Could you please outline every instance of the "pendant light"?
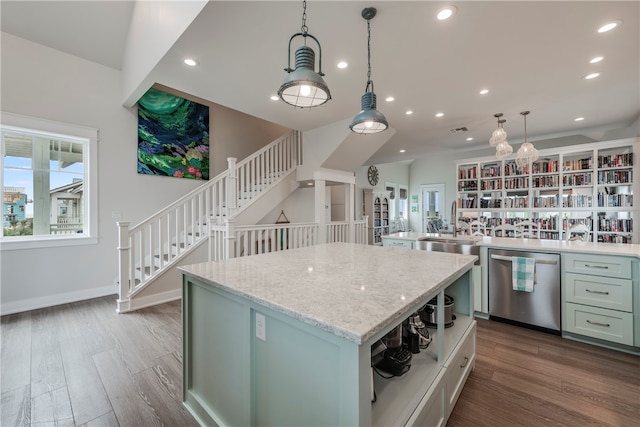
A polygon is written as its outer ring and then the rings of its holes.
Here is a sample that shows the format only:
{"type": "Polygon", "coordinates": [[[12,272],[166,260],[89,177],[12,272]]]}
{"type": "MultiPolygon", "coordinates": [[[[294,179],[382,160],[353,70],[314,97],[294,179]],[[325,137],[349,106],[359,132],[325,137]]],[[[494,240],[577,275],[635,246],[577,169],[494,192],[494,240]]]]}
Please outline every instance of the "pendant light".
{"type": "Polygon", "coordinates": [[[295,34],[290,38],[288,52],[288,66],[284,69],[288,74],[278,91],[278,95],[282,101],[293,106],[303,108],[309,108],[321,105],[327,102],[331,97],[329,89],[323,78],[324,74],[321,69],[322,59],[321,47],[319,41],[312,35],[308,33],[308,29],[306,25],[306,1],[303,1],[303,10],[301,32],[295,34]],[[291,42],[298,36],[303,37],[305,44],[297,49],[295,53],[295,69],[291,69],[291,42]],[[315,54],[314,50],[306,45],[307,38],[313,39],[317,45],[319,50],[319,71],[315,73],[315,54]]]}
{"type": "Polygon", "coordinates": [[[516,159],[516,163],[518,167],[523,167],[534,161],[538,159],[539,155],[538,151],[532,144],[528,142],[527,138],[526,119],[530,111],[524,111],[520,113],[524,118],[524,142],[518,150],[516,159]]]}
{"type": "MultiPolygon", "coordinates": [[[[499,141],[496,146],[496,158],[499,160],[503,160],[507,157],[513,153],[513,148],[506,139],[506,131],[504,131],[503,125],[506,121],[506,119],[498,119],[498,127],[494,133],[496,137],[499,141]],[[501,129],[501,132],[497,131],[501,129]]],[[[502,114],[499,115],[502,116],[502,114]]]]}
{"type": "Polygon", "coordinates": [[[362,110],[353,119],[349,127],[353,132],[363,134],[370,134],[382,132],[388,128],[388,123],[384,115],[377,110],[376,96],[374,92],[374,85],[371,79],[371,50],[370,46],[371,38],[370,20],[376,16],[377,11],[374,7],[364,8],[361,14],[367,22],[368,40],[367,38],[368,52],[368,66],[367,81],[364,93],[361,98],[361,106],[362,110]]]}
{"type": "Polygon", "coordinates": [[[489,144],[493,147],[497,146],[500,142],[505,141],[507,136],[505,130],[500,125],[505,121],[501,121],[500,117],[502,117],[504,113],[498,113],[493,115],[498,119],[498,127],[493,131],[492,135],[489,140],[489,144]]]}

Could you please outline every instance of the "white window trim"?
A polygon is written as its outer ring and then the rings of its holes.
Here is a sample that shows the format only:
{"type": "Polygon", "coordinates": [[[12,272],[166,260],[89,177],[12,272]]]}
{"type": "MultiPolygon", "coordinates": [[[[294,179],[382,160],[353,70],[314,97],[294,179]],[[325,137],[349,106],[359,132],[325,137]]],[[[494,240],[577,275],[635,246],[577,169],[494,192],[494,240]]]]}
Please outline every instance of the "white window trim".
{"type": "MultiPolygon", "coordinates": [[[[97,129],[4,112],[0,112],[0,128],[19,131],[25,131],[36,134],[40,132],[49,136],[53,135],[64,138],[89,140],[89,142],[85,151],[85,162],[86,174],[88,182],[84,185],[88,190],[86,195],[88,212],[87,217],[86,230],[82,236],[64,235],[55,236],[51,235],[40,236],[0,237],[0,251],[11,250],[69,246],[97,244],[98,240],[98,186],[97,182],[98,174],[97,152],[98,134],[97,129]]],[[[0,166],[2,166],[2,159],[0,159],[0,166]]]]}

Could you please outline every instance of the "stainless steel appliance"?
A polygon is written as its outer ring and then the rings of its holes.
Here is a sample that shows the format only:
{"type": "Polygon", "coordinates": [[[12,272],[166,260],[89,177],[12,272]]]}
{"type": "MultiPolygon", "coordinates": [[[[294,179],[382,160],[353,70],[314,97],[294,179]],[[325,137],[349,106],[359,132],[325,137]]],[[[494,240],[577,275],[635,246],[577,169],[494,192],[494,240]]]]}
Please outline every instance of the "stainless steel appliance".
{"type": "Polygon", "coordinates": [[[561,317],[560,304],[560,254],[493,249],[489,249],[488,254],[489,262],[488,271],[489,313],[491,318],[498,319],[504,319],[534,326],[559,333],[561,317]],[[512,263],[514,257],[535,258],[535,268],[533,292],[517,291],[513,289],[512,280],[512,263]]]}

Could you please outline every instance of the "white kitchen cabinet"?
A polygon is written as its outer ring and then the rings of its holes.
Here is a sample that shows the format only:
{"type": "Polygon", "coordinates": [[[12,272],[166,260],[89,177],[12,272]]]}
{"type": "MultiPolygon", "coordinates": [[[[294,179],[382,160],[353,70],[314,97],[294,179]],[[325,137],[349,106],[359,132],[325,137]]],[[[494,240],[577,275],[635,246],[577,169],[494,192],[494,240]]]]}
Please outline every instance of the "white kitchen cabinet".
{"type": "Polygon", "coordinates": [[[587,341],[593,337],[595,344],[612,343],[628,346],[625,350],[637,351],[640,346],[639,333],[640,323],[639,282],[639,263],[637,259],[613,256],[575,253],[565,253],[562,259],[562,287],[563,319],[562,323],[563,335],[572,338],[581,338],[587,341]]]}
{"type": "Polygon", "coordinates": [[[530,220],[537,224],[540,239],[565,240],[567,229],[576,224],[585,224],[591,230],[590,239],[595,242],[626,243],[636,243],[640,241],[640,233],[637,226],[640,211],[637,203],[633,205],[633,194],[639,194],[640,173],[637,164],[637,154],[640,150],[640,138],[620,140],[541,150],[539,160],[522,168],[517,167],[513,157],[500,161],[492,157],[463,160],[457,163],[457,201],[459,220],[470,221],[477,219],[486,225],[488,235],[493,227],[506,223],[513,224],[523,220],[530,220]]]}

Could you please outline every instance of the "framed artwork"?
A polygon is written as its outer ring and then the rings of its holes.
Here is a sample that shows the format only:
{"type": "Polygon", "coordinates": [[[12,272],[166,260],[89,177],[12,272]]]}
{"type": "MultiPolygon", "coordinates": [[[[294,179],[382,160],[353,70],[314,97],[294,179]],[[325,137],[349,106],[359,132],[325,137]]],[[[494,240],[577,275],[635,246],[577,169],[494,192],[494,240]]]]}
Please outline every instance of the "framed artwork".
{"type": "Polygon", "coordinates": [[[168,176],[201,180],[209,180],[209,107],[151,87],[138,101],[138,158],[137,167],[138,173],[151,175],[168,176]]]}
{"type": "Polygon", "coordinates": [[[418,204],[418,195],[411,195],[411,203],[414,204],[418,204]]]}
{"type": "Polygon", "coordinates": [[[412,204],[411,207],[411,212],[414,213],[418,213],[419,211],[419,205],[417,204],[412,204]]]}

